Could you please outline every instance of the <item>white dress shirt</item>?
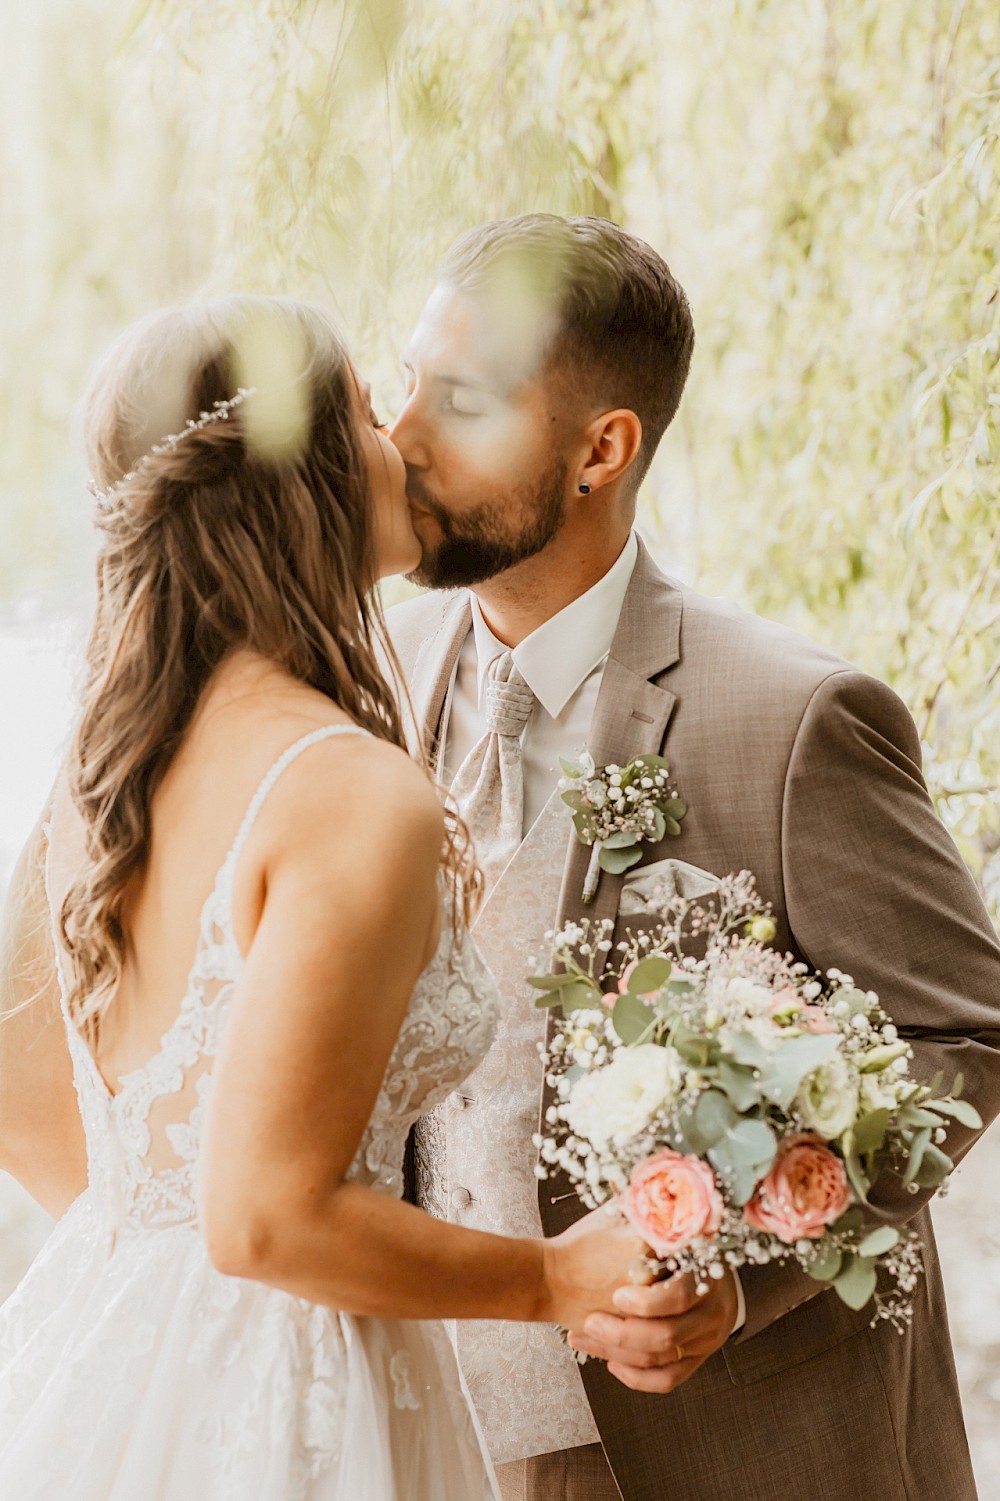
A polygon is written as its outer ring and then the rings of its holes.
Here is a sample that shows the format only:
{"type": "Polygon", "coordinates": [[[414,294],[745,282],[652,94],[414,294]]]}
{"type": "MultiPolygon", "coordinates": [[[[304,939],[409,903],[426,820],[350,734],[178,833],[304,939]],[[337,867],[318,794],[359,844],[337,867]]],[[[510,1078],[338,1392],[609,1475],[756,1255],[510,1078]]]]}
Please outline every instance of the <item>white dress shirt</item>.
{"type": "MultiPolygon", "coordinates": [[[[532,632],[512,652],[514,663],[537,699],[522,736],[525,834],[549,799],[562,773],[558,761],[586,748],[604,668],[638,554],[637,538],[632,532],[616,563],[594,586],[532,632]]],[[[485,732],[485,685],[492,662],[509,649],[493,634],[474,595],[472,597],[472,627],[457,660],[443,731],[442,779],[449,786],[459,766],[485,732]]]]}

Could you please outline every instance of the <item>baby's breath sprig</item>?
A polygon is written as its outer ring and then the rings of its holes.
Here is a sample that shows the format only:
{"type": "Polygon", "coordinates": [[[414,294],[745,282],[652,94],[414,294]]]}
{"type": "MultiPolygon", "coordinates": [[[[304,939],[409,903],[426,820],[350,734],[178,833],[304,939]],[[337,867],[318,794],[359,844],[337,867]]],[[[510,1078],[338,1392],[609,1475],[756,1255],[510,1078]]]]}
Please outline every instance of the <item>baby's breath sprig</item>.
{"type": "Polygon", "coordinates": [[[656,842],[682,833],[680,822],[688,810],[670,780],[668,762],[656,754],[639,755],[622,767],[612,763],[599,769],[588,752],[574,762],[559,759],[564,775],[560,785],[562,799],[573,811],[573,822],[578,840],[593,849],[582,895],[585,904],[594,900],[602,869],[618,875],[642,860],[642,842],[656,842]]]}

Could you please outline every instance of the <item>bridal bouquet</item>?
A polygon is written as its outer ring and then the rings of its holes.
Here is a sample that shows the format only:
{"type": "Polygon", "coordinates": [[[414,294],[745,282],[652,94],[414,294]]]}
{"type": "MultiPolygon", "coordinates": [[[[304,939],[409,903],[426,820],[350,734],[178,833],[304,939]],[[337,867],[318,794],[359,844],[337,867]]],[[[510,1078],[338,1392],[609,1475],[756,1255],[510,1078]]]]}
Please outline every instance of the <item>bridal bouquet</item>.
{"type": "Polygon", "coordinates": [[[743,1265],[793,1259],[856,1310],[874,1299],[874,1323],[885,1317],[901,1328],[912,1315],[911,1296],[921,1269],[920,1248],[913,1232],[880,1222],[868,1205],[869,1188],[882,1173],[896,1173],[911,1193],[941,1185],[954,1165],[943,1148],[950,1118],[978,1128],[979,1116],[961,1096],[961,1078],[947,1096],[910,1078],[911,1049],[870,992],[834,968],[822,977],[769,946],[777,929],[748,872],[724,878],[711,898],[656,900],[654,928],[617,948],[617,965],[607,970],[612,922],[571,924],[553,936],[553,972],[531,977],[540,1006],[561,1006],[562,1014],[544,1062],[556,1098],[534,1143],[540,1150],[539,1176],[561,1167],[589,1208],[613,1200],[647,1243],[654,1275],[695,1272],[699,1287],[743,1265]]]}

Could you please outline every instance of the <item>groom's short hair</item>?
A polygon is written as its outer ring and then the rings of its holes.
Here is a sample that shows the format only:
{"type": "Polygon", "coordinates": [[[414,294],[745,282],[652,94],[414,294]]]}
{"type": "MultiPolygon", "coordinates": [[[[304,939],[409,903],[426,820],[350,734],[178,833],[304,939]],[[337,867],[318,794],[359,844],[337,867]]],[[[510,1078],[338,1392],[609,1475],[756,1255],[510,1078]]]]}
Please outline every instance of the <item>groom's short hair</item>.
{"type": "Polygon", "coordinates": [[[546,373],[567,380],[569,389],[610,408],[621,407],[634,411],[643,425],[643,444],[634,469],[633,488],[637,490],[663,434],[678,409],[688,372],[694,343],[694,326],[687,296],[662,257],[645,242],[609,221],[594,217],[533,213],[487,223],[466,233],[452,246],[440,268],[441,281],[462,291],[476,292],[509,285],[512,275],[556,314],[557,331],[546,352],[546,373]]]}

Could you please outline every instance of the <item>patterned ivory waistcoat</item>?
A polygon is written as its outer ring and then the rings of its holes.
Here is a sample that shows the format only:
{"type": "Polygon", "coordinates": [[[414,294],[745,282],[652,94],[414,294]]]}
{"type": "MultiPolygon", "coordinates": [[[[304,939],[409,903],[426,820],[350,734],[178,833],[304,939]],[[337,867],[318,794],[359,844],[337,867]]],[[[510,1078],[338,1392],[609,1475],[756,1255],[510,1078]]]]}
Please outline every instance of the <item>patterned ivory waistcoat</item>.
{"type": "MultiPolygon", "coordinates": [[[[499,986],[502,1017],[493,1047],[465,1085],[423,1122],[418,1142],[417,1179],[421,1204],[442,1219],[485,1231],[520,1236],[541,1235],[532,1135],[537,1129],[543,1072],[538,1049],[545,1039],[546,1012],[535,1007],[533,992],[525,982],[533,959],[545,962],[545,932],[554,925],[570,829],[568,811],[555,791],[484,904],[472,929],[477,943],[499,986]]],[[[490,1456],[496,1465],[597,1441],[599,1437],[572,1354],[553,1326],[495,1321],[470,1321],[457,1324],[458,1358],[483,1427],[490,1456]]]]}

